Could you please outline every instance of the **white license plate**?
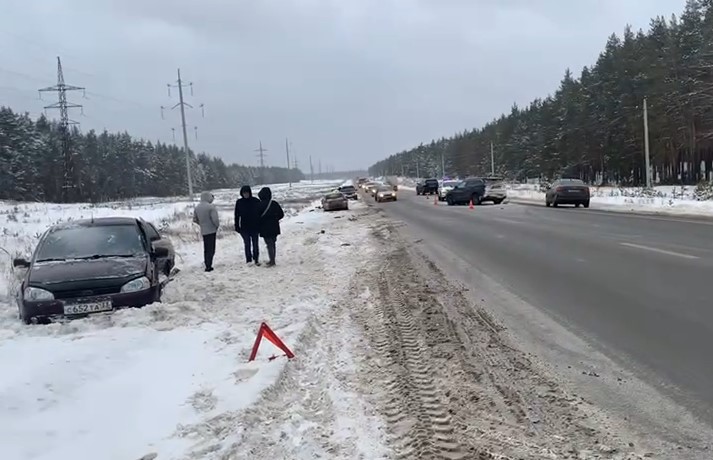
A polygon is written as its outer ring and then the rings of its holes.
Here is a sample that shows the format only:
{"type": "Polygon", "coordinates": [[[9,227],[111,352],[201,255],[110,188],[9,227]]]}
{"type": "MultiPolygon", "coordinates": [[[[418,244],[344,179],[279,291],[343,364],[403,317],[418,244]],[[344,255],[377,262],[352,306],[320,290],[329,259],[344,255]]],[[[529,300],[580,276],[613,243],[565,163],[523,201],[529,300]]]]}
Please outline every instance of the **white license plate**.
{"type": "Polygon", "coordinates": [[[86,314],[99,312],[108,311],[112,310],[112,303],[110,300],[102,301],[91,302],[72,304],[64,304],[64,314],[67,315],[86,314]]]}

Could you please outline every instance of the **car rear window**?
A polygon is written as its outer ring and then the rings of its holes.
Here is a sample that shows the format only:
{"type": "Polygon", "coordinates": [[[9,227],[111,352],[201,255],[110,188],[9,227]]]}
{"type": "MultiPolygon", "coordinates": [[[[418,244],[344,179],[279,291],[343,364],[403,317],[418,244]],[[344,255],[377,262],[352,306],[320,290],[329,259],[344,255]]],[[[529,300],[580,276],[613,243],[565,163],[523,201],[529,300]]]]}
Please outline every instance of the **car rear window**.
{"type": "Polygon", "coordinates": [[[111,225],[107,226],[87,226],[65,227],[49,232],[41,243],[37,253],[36,261],[51,260],[62,260],[84,258],[120,256],[131,256],[145,253],[145,248],[141,236],[136,225],[111,225]]]}
{"type": "Polygon", "coordinates": [[[340,193],[342,192],[334,192],[326,195],[326,198],[329,199],[339,199],[343,198],[343,195],[340,193]]]}

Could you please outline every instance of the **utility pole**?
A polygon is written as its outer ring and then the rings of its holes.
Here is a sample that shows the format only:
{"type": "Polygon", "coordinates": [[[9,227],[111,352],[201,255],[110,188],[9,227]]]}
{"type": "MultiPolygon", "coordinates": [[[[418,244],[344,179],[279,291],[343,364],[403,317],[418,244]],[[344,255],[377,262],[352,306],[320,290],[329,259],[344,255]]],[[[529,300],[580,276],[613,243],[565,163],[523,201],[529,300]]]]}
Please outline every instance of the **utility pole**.
{"type": "Polygon", "coordinates": [[[291,180],[290,161],[288,140],[286,137],[285,144],[287,160],[287,172],[288,176],[289,188],[291,188],[291,180]]]}
{"type": "MultiPolygon", "coordinates": [[[[190,152],[188,142],[187,130],[185,112],[185,107],[193,108],[193,106],[185,102],[184,99],[183,89],[186,87],[190,88],[191,96],[193,93],[193,83],[191,82],[186,83],[181,79],[180,67],[177,71],[177,80],[175,85],[167,84],[169,98],[171,95],[171,88],[178,88],[179,96],[179,102],[172,107],[171,108],[172,110],[180,106],[181,121],[183,140],[186,159],[186,166],[188,190],[188,195],[191,200],[193,196],[193,184],[191,170],[191,163],[190,152]]],[[[204,104],[200,105],[203,115],[204,113],[204,104]]],[[[164,107],[162,105],[161,109],[163,114],[164,107]]],[[[197,126],[195,130],[197,138],[197,126]]]]}
{"type": "Polygon", "coordinates": [[[320,178],[321,180],[322,170],[321,159],[319,159],[318,162],[318,175],[320,178]]]}
{"type": "Polygon", "coordinates": [[[494,148],[492,140],[490,143],[491,168],[491,176],[495,176],[494,154],[494,148]]]}
{"type": "Polygon", "coordinates": [[[262,145],[260,139],[259,144],[259,148],[255,150],[255,152],[259,152],[257,156],[259,157],[260,161],[260,182],[263,183],[265,178],[265,168],[264,157],[266,156],[264,152],[269,151],[266,149],[264,149],[262,145]]]}
{"type": "Polygon", "coordinates": [[[649,190],[651,187],[650,159],[649,142],[648,117],[647,102],[647,98],[644,96],[643,103],[644,131],[645,139],[644,138],[645,146],[645,157],[646,179],[646,186],[649,190]]]}
{"type": "Polygon", "coordinates": [[[78,122],[69,119],[68,110],[72,108],[81,108],[84,106],[68,102],[66,95],[66,91],[85,91],[85,88],[65,84],[64,79],[62,66],[60,57],[57,57],[57,85],[40,89],[40,98],[42,92],[48,92],[50,91],[58,93],[58,102],[44,107],[46,109],[60,109],[60,122],[59,126],[61,137],[61,144],[63,159],[63,170],[64,176],[62,190],[62,200],[66,203],[73,201],[75,197],[76,184],[76,180],[74,168],[74,161],[71,144],[71,135],[69,125],[78,125],[78,122]]]}
{"type": "Polygon", "coordinates": [[[419,165],[419,161],[417,157],[416,160],[416,177],[417,179],[420,178],[419,165]]]}
{"type": "Polygon", "coordinates": [[[442,178],[445,178],[445,166],[444,153],[442,150],[441,154],[441,158],[442,174],[442,178]]]}

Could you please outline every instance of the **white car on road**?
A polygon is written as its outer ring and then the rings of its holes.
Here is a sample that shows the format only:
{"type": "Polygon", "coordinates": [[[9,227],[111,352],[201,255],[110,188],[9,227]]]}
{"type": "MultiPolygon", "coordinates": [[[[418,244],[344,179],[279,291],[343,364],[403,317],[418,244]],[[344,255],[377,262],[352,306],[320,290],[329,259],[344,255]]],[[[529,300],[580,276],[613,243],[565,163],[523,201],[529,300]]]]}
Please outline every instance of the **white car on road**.
{"type": "Polygon", "coordinates": [[[440,182],[439,186],[438,201],[445,201],[447,193],[455,187],[461,181],[457,180],[446,180],[440,182]]]}

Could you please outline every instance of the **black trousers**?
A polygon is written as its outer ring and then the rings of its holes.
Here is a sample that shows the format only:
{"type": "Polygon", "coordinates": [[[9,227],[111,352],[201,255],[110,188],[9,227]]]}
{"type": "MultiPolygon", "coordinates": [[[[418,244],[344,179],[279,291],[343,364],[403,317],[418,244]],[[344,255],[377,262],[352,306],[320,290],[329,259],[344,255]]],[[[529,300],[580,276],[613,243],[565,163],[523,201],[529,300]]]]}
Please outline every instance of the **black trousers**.
{"type": "Polygon", "coordinates": [[[276,253],[276,244],[277,236],[273,236],[275,237],[263,237],[264,240],[266,245],[269,259],[269,262],[274,263],[275,263],[276,253]]]}
{"type": "Polygon", "coordinates": [[[258,232],[241,232],[244,243],[246,262],[250,263],[251,261],[259,262],[259,236],[258,232]]]}
{"type": "Polygon", "coordinates": [[[212,268],[214,255],[216,250],[216,232],[211,234],[203,235],[204,251],[204,260],[205,268],[212,268]]]}

